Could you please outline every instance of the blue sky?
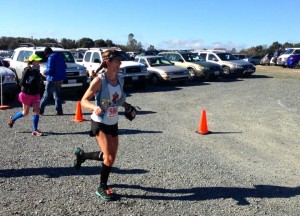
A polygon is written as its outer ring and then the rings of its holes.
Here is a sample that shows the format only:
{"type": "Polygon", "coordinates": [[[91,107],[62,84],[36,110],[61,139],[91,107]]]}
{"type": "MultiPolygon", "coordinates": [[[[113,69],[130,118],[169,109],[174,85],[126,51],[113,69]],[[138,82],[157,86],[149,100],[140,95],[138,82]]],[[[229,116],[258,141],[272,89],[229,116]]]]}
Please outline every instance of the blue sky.
{"type": "Polygon", "coordinates": [[[94,40],[101,39],[109,39],[118,44],[126,45],[130,33],[134,33],[134,37],[146,49],[151,45],[158,49],[189,49],[216,48],[239,49],[260,45],[270,45],[274,42],[285,43],[300,43],[299,12],[300,2],[296,0],[284,0],[280,1],[270,0],[213,0],[103,0],[53,0],[49,1],[39,0],[0,0],[1,17],[0,28],[0,36],[38,38],[54,38],[59,41],[63,38],[78,40],[86,36],[94,40]]]}

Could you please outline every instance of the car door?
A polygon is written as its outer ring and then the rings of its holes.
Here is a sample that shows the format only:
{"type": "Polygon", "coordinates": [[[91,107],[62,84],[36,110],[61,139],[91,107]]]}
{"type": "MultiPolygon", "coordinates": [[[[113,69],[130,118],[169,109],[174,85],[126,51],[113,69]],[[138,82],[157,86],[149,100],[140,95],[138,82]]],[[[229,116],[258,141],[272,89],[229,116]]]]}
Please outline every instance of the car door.
{"type": "Polygon", "coordinates": [[[19,80],[22,78],[22,73],[24,69],[27,65],[28,64],[24,62],[25,59],[29,59],[29,58],[33,53],[33,51],[31,51],[21,50],[18,55],[16,61],[15,69],[19,80]]]}
{"type": "Polygon", "coordinates": [[[207,61],[210,62],[214,63],[218,62],[218,60],[217,56],[213,53],[208,53],[207,57],[207,61]]]}
{"type": "Polygon", "coordinates": [[[172,62],[176,65],[174,66],[178,66],[182,68],[187,68],[185,61],[182,57],[181,55],[177,54],[172,54],[170,55],[171,61],[172,62]]]}

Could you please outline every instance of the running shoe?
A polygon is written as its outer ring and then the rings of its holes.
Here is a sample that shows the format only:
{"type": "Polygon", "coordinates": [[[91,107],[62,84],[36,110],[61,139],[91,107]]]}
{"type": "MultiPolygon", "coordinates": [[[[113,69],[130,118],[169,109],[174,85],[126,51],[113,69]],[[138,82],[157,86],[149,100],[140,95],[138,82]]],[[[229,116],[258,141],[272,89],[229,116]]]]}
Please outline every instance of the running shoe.
{"type": "Polygon", "coordinates": [[[9,120],[8,120],[7,124],[11,129],[13,127],[14,123],[13,119],[12,121],[13,116],[9,116],[9,120]]]}
{"type": "Polygon", "coordinates": [[[85,159],[82,158],[84,154],[84,151],[78,147],[74,149],[74,153],[76,157],[76,159],[74,161],[74,167],[75,169],[79,169],[81,168],[81,164],[85,162],[85,159]]]}
{"type": "Polygon", "coordinates": [[[42,136],[43,134],[41,131],[37,130],[36,130],[32,132],[32,135],[35,136],[42,136]]]}
{"type": "Polygon", "coordinates": [[[112,201],[113,197],[113,193],[111,189],[106,185],[99,184],[99,186],[96,192],[96,195],[100,197],[102,200],[107,201],[112,201]]]}

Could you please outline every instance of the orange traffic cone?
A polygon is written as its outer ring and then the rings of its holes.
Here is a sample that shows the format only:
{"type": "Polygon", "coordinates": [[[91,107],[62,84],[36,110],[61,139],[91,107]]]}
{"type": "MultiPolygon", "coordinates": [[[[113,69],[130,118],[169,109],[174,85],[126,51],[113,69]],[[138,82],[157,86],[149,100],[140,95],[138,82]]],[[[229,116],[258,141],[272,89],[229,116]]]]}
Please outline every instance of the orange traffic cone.
{"type": "Polygon", "coordinates": [[[206,116],[206,111],[204,110],[202,110],[202,112],[199,124],[198,130],[196,132],[203,135],[211,133],[212,132],[208,131],[207,121],[206,116]]]}
{"type": "Polygon", "coordinates": [[[79,101],[77,101],[77,105],[75,113],[75,118],[71,121],[80,122],[87,120],[83,118],[81,107],[81,102],[79,101]]]}

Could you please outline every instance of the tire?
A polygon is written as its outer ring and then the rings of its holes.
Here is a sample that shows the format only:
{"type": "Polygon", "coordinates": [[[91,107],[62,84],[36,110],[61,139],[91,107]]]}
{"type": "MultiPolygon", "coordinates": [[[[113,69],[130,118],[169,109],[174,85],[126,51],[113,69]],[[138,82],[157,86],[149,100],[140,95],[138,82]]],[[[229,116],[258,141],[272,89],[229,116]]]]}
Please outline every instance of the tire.
{"type": "Polygon", "coordinates": [[[158,85],[160,82],[158,75],[154,74],[152,74],[150,78],[151,84],[154,85],[158,85]]]}
{"type": "Polygon", "coordinates": [[[230,76],[230,68],[226,66],[224,66],[223,69],[223,73],[228,76],[229,74],[230,76]]]}
{"type": "Polygon", "coordinates": [[[190,74],[189,78],[187,79],[190,81],[192,81],[196,79],[195,76],[196,72],[195,69],[191,68],[188,68],[188,70],[190,74]]]}
{"type": "Polygon", "coordinates": [[[295,68],[299,68],[299,61],[295,62],[292,66],[292,68],[297,69],[295,68]]]}

